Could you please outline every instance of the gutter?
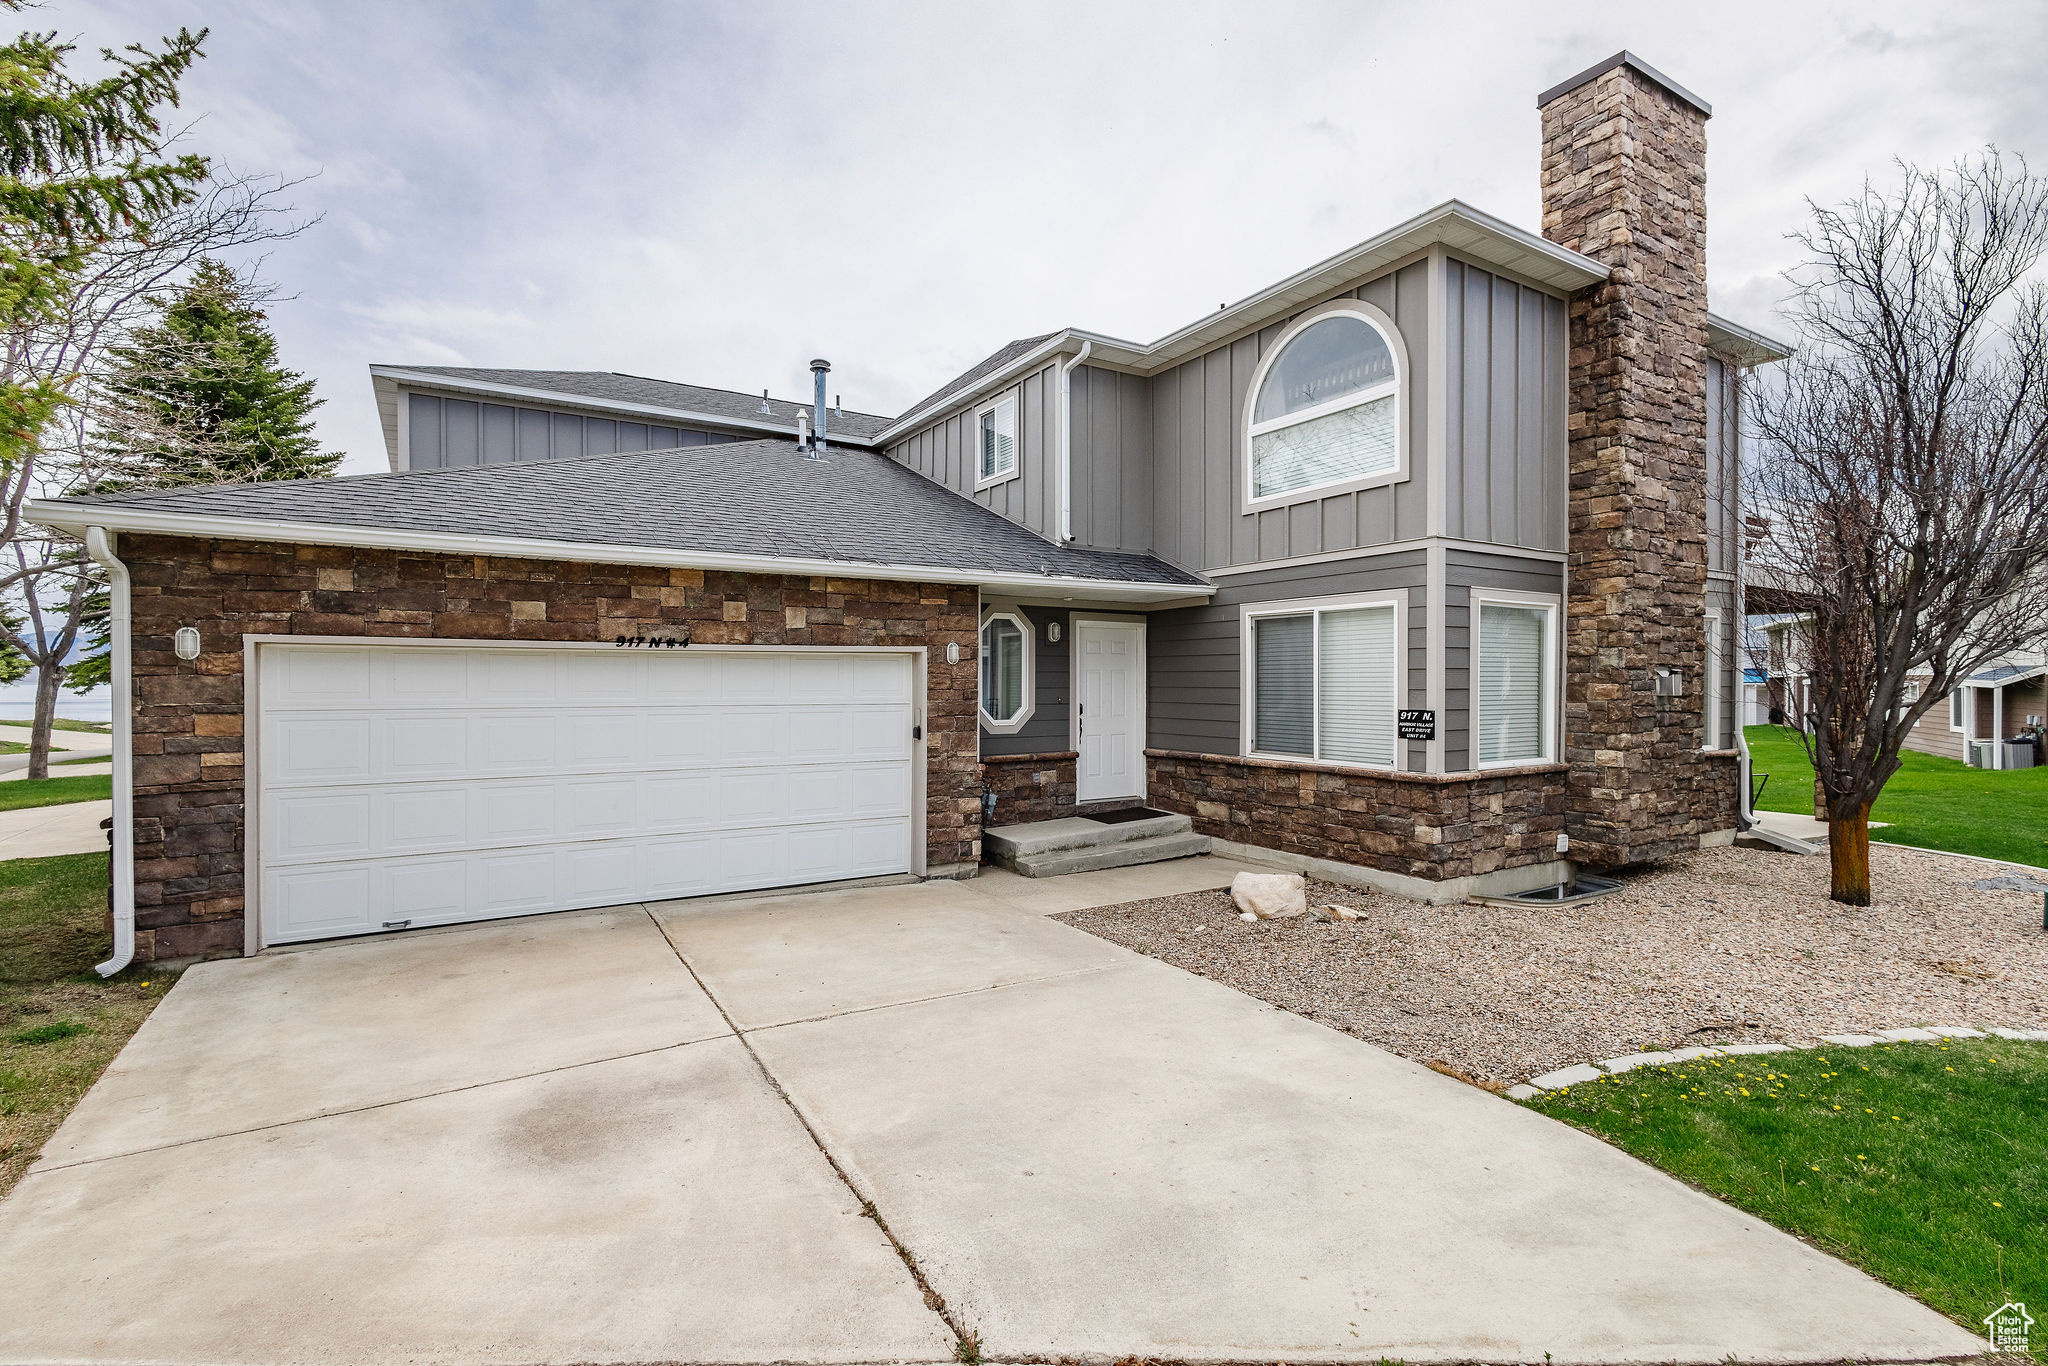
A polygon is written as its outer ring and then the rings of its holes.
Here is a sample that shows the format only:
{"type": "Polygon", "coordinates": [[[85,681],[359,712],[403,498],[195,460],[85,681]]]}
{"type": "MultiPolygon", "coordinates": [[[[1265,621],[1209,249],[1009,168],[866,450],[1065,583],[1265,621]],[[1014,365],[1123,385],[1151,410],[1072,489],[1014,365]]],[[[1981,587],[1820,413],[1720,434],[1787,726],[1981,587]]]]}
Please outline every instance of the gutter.
{"type": "Polygon", "coordinates": [[[1060,396],[1061,428],[1059,481],[1060,495],[1059,528],[1059,543],[1064,544],[1074,539],[1071,524],[1071,453],[1072,439],[1071,416],[1071,373],[1088,359],[1092,352],[1094,342],[1085,340],[1080,350],[1073,358],[1062,363],[1060,396]]]}
{"type": "Polygon", "coordinates": [[[1209,598],[1216,590],[1214,584],[1141,581],[940,566],[691,551],[667,548],[407,530],[395,528],[159,512],[106,505],[80,505],[58,500],[32,500],[22,509],[26,521],[87,537],[93,530],[423,551],[429,553],[699,569],[785,576],[877,579],[882,581],[969,584],[1023,594],[1128,603],[1209,598]]]}
{"type": "Polygon", "coordinates": [[[94,966],[103,979],[119,973],[133,961],[135,946],[135,898],[133,844],[133,795],[131,682],[131,589],[128,568],[115,556],[112,537],[102,525],[85,526],[83,537],[89,556],[106,570],[109,582],[112,713],[112,849],[111,853],[113,952],[108,960],[94,966]]]}

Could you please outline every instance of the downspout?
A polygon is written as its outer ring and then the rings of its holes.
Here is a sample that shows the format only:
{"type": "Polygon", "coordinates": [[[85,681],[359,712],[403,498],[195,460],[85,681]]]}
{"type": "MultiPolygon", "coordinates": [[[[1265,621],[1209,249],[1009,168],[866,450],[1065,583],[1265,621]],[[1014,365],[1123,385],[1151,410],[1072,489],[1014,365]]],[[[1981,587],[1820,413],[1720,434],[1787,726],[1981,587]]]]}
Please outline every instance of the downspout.
{"type": "Polygon", "coordinates": [[[1060,379],[1060,404],[1061,422],[1060,445],[1060,494],[1058,540],[1062,545],[1073,539],[1071,524],[1071,372],[1086,361],[1092,352],[1092,341],[1084,341],[1079,352],[1070,360],[1062,363],[1060,379]]]}
{"type": "Polygon", "coordinates": [[[105,569],[109,580],[112,714],[112,852],[111,856],[113,955],[94,969],[103,977],[113,976],[132,963],[135,949],[135,899],[133,849],[133,802],[131,684],[131,598],[129,569],[115,556],[112,539],[102,526],[90,526],[85,529],[86,552],[105,569]]]}

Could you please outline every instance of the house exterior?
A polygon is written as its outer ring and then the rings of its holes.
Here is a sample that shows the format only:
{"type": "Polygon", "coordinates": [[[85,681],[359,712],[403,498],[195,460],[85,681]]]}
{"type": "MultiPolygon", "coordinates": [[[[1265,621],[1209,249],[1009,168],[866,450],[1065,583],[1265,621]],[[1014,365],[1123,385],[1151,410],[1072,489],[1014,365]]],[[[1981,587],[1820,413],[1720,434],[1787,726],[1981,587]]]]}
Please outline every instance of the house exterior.
{"type": "Polygon", "coordinates": [[[1541,236],[1452,200],[1148,345],[1072,328],[1011,343],[894,418],[828,407],[823,362],[810,406],[621,375],[373,366],[391,473],[349,479],[114,495],[36,504],[35,519],[83,537],[115,577],[118,682],[131,677],[133,916],[138,957],[181,957],[475,918],[885,874],[972,876],[983,826],[1144,804],[1181,813],[1229,848],[1426,898],[1512,892],[1731,840],[1742,821],[1737,403],[1744,370],[1785,351],[1705,307],[1705,103],[1624,52],[1544,93],[1541,236]]]}

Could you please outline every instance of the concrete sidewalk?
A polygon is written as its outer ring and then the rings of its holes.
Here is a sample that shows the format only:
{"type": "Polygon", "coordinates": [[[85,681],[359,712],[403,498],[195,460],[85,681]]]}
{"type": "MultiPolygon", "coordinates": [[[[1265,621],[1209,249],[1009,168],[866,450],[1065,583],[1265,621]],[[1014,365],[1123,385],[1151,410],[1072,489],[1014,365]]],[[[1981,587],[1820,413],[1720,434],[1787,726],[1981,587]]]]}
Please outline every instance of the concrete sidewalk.
{"type": "MultiPolygon", "coordinates": [[[[988,1360],[1723,1362],[1904,1361],[1976,1354],[1976,1337],[1837,1261],[1533,1112],[1047,918],[999,878],[616,908],[311,948],[192,968],[63,1126],[0,1212],[0,1360],[124,1362],[944,1362],[966,1334],[988,1360]]],[[[1103,880],[1092,894],[1120,901],[1228,878],[1215,860],[1186,860],[1103,880]]]]}
{"type": "Polygon", "coordinates": [[[107,833],[99,824],[111,816],[111,800],[98,800],[0,812],[0,860],[107,851],[107,833]]]}

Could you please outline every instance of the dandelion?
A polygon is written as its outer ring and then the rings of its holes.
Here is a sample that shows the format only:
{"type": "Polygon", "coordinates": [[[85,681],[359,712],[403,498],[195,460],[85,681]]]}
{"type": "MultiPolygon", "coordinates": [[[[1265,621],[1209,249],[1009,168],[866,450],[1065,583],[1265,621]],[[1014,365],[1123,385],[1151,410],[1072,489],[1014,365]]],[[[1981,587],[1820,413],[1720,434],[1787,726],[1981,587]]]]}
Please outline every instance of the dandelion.
{"type": "Polygon", "coordinates": [[[1997,1208],[2001,1208],[2003,1207],[2001,1202],[1993,1201],[1991,1203],[1993,1207],[1997,1208]]]}

